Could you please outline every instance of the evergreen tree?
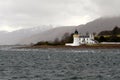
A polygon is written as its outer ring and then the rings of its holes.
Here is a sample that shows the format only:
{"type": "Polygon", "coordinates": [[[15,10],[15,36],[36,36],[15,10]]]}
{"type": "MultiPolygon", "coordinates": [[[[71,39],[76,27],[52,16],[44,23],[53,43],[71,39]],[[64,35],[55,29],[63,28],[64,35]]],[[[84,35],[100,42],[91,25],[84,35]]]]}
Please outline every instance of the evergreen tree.
{"type": "Polygon", "coordinates": [[[99,41],[100,42],[105,42],[106,40],[104,36],[100,36],[99,41]]]}

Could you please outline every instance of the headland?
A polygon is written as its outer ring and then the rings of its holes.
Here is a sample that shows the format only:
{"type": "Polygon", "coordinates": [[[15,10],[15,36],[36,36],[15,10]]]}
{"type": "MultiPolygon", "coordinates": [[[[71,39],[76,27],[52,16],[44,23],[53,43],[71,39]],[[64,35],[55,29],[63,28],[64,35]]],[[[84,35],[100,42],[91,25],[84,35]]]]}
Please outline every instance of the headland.
{"type": "Polygon", "coordinates": [[[76,46],[72,46],[58,45],[54,46],[48,45],[43,45],[31,46],[27,46],[17,47],[20,49],[24,49],[22,48],[29,49],[36,49],[45,48],[43,49],[52,48],[59,48],[72,49],[77,49],[75,48],[80,49],[120,49],[120,44],[96,44],[92,45],[84,45],[76,46]]]}

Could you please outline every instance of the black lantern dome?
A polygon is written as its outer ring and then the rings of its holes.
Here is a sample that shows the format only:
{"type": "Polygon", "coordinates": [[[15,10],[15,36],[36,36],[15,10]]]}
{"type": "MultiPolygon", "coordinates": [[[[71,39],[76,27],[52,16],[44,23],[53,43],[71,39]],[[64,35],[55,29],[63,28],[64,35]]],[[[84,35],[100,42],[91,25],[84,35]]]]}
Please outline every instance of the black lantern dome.
{"type": "Polygon", "coordinates": [[[77,28],[74,33],[77,34],[78,34],[77,28]]]}

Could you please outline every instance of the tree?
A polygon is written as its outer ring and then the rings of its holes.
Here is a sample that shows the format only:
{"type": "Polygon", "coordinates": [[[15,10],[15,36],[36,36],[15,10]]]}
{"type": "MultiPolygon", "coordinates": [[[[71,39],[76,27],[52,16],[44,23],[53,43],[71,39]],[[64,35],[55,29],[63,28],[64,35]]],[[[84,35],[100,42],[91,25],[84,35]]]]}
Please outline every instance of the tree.
{"type": "Polygon", "coordinates": [[[115,35],[114,35],[110,37],[110,42],[119,42],[119,38],[115,35]]]}
{"type": "Polygon", "coordinates": [[[53,43],[55,45],[59,45],[60,43],[59,38],[56,38],[53,43]]]}
{"type": "Polygon", "coordinates": [[[119,29],[116,25],[115,27],[112,31],[112,35],[117,35],[119,29]]]}
{"type": "Polygon", "coordinates": [[[66,43],[67,42],[69,37],[69,33],[65,33],[62,38],[61,41],[62,43],[66,43]]]}
{"type": "Polygon", "coordinates": [[[99,41],[100,42],[105,42],[106,40],[104,36],[100,36],[99,41]]]}
{"type": "Polygon", "coordinates": [[[72,34],[66,33],[65,33],[62,38],[61,41],[62,44],[69,43],[71,43],[73,40],[73,32],[72,34]]]}

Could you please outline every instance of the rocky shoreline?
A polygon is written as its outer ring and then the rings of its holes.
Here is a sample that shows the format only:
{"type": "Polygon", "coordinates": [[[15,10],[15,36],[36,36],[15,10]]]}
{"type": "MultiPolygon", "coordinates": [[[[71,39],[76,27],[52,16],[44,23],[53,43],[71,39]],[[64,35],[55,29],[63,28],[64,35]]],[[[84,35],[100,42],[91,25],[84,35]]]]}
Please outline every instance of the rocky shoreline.
{"type": "Polygon", "coordinates": [[[118,49],[120,49],[120,44],[96,44],[94,45],[86,45],[74,46],[70,46],[58,45],[54,46],[46,45],[32,46],[28,46],[18,47],[20,49],[24,49],[22,48],[29,49],[33,49],[46,48],[44,49],[49,48],[60,48],[73,49],[77,48],[84,49],[115,49],[113,48],[118,49]]]}

